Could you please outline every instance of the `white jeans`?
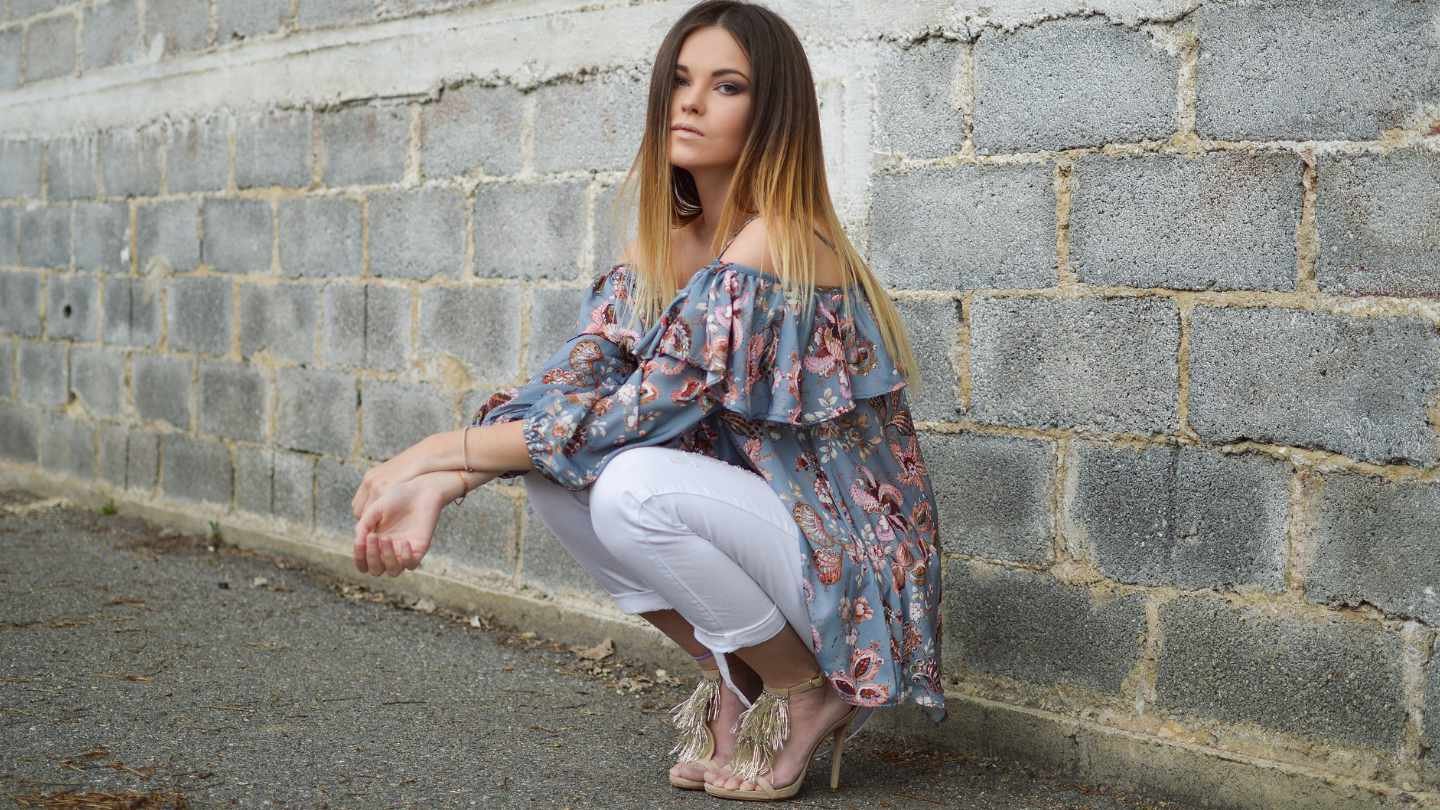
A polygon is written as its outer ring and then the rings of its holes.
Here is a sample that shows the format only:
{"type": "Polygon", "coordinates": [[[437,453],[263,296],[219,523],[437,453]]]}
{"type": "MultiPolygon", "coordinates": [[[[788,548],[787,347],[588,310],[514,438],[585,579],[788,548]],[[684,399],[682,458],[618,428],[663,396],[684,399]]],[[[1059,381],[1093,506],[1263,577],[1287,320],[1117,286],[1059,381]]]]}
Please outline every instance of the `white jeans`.
{"type": "Polygon", "coordinates": [[[779,498],[760,475],[707,456],[663,447],[645,446],[623,450],[610,460],[590,489],[571,491],[533,471],[521,477],[535,512],[577,562],[615,599],[619,608],[627,614],[674,609],[694,626],[694,638],[713,652],[724,683],[748,706],[750,702],[733,683],[723,654],[768,640],[789,624],[809,648],[810,618],[803,599],[800,530],[779,498]]]}

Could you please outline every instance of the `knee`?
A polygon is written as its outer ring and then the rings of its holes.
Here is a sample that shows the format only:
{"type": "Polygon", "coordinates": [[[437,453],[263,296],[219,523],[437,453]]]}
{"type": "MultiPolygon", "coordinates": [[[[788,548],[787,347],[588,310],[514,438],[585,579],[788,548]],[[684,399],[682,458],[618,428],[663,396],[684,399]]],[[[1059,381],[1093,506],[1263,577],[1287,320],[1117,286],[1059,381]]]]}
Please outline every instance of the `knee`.
{"type": "Polygon", "coordinates": [[[659,448],[637,447],[620,452],[610,459],[592,484],[590,492],[590,514],[595,535],[619,557],[626,548],[644,539],[646,532],[640,506],[654,490],[650,479],[657,467],[659,448]]]}

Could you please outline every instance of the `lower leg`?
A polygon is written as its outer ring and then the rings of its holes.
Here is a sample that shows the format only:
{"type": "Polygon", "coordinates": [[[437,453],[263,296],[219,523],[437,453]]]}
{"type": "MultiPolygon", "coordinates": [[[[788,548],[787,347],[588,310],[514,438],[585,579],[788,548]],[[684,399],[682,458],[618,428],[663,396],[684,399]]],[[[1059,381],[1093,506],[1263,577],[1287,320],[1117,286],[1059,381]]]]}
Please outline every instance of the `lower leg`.
{"type": "MultiPolygon", "coordinates": [[[[769,772],[762,775],[773,787],[780,787],[794,781],[809,761],[810,753],[819,736],[852,709],[826,681],[818,687],[788,696],[790,735],[775,756],[769,772]]],[[[761,677],[766,686],[776,688],[794,686],[823,673],[810,649],[788,623],[779,633],[763,642],[736,651],[736,655],[761,677]]],[[[739,779],[726,767],[708,773],[707,780],[718,786],[733,789],[749,789],[755,787],[753,782],[739,779]]]]}

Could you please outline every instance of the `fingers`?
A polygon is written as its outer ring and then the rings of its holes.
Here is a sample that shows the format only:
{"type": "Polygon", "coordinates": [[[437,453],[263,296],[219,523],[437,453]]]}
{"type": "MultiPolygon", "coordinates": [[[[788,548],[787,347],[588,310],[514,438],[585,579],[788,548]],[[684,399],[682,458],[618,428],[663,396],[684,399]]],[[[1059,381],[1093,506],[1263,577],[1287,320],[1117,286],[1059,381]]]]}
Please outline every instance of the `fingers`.
{"type": "Polygon", "coordinates": [[[382,575],[385,571],[385,565],[379,547],[379,536],[374,534],[367,535],[366,550],[366,556],[368,568],[368,572],[376,576],[382,575]]]}
{"type": "Polygon", "coordinates": [[[398,576],[403,570],[397,558],[392,539],[387,536],[382,536],[379,540],[378,544],[381,558],[383,562],[385,573],[391,576],[398,576]]]}

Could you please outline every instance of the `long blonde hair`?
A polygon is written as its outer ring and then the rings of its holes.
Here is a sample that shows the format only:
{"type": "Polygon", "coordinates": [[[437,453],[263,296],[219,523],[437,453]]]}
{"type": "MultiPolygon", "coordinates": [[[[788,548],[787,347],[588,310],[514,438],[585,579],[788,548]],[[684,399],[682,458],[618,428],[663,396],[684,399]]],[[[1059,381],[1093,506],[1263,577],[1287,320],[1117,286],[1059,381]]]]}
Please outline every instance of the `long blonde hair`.
{"type": "Polygon", "coordinates": [[[822,149],[818,106],[813,78],[802,44],[788,23],[764,6],[734,0],[705,0],[688,9],[669,31],[658,49],[650,78],[645,126],[641,144],[617,195],[611,227],[619,245],[627,241],[618,223],[637,222],[636,253],[628,262],[636,277],[630,311],[644,323],[653,323],[678,292],[670,261],[671,230],[688,224],[702,212],[692,174],[669,163],[671,92],[679,51],[687,35],[699,28],[718,25],[730,33],[751,62],[752,120],[708,254],[714,256],[739,223],[757,213],[765,217],[768,247],[787,298],[806,302],[802,312],[812,311],[816,269],[810,229],[821,231],[837,253],[844,286],[863,288],[889,353],[910,386],[919,383],[918,368],[900,315],[879,281],[846,236],[830,201],[822,149]]]}

